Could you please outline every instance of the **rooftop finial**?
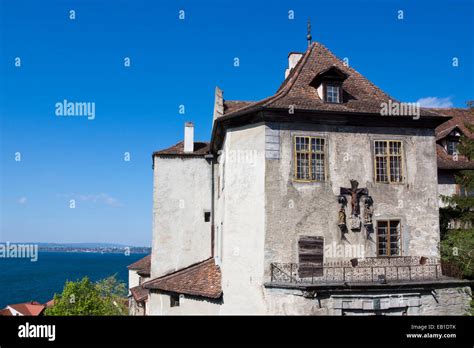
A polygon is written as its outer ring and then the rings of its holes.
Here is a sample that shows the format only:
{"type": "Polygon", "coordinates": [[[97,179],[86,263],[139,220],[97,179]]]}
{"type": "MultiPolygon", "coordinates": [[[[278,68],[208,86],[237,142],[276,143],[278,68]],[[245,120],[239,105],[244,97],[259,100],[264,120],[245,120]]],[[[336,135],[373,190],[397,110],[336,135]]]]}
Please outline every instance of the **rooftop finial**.
{"type": "Polygon", "coordinates": [[[308,43],[308,48],[311,44],[312,37],[311,34],[311,26],[310,19],[308,16],[307,31],[307,38],[306,36],[308,43]]]}

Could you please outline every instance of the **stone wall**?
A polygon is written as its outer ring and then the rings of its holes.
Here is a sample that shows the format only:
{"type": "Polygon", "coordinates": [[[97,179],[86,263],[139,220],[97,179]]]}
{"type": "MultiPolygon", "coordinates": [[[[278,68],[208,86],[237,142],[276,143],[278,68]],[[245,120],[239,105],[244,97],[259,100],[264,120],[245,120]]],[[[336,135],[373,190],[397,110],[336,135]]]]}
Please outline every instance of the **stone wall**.
{"type": "Polygon", "coordinates": [[[468,286],[462,287],[440,288],[435,290],[432,294],[424,294],[421,299],[420,315],[465,315],[468,313],[472,296],[471,288],[468,286]]]}
{"type": "Polygon", "coordinates": [[[324,315],[357,315],[361,316],[368,315],[466,315],[469,310],[472,293],[469,286],[444,286],[440,285],[420,291],[407,289],[403,291],[399,290],[387,290],[374,292],[360,291],[355,290],[349,293],[342,293],[336,289],[332,292],[319,294],[315,291],[316,297],[307,296],[303,290],[279,289],[267,289],[265,295],[269,314],[324,315]]]}

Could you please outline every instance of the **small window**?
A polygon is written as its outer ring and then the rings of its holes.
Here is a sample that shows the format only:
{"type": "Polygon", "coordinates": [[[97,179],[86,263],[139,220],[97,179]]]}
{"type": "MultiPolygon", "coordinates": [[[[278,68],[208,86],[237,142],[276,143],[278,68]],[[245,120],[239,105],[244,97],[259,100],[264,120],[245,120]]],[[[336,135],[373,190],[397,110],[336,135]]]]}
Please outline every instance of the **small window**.
{"type": "Polygon", "coordinates": [[[294,155],[295,171],[294,176],[296,180],[307,181],[325,181],[326,172],[325,165],[325,139],[323,138],[302,136],[296,136],[294,139],[294,155]]]}
{"type": "Polygon", "coordinates": [[[401,256],[400,248],[401,244],[401,224],[399,220],[388,220],[384,221],[377,221],[377,256],[401,256]]]}
{"type": "Polygon", "coordinates": [[[179,295],[175,294],[174,294],[170,296],[170,307],[178,307],[180,304],[180,299],[179,295]]]}
{"type": "Polygon", "coordinates": [[[375,141],[374,146],[375,181],[382,183],[401,183],[403,180],[403,168],[402,157],[403,149],[401,141],[375,141]]]}
{"type": "Polygon", "coordinates": [[[211,213],[209,212],[204,212],[204,220],[205,222],[209,222],[210,221],[211,213]]]}
{"type": "Polygon", "coordinates": [[[450,155],[454,155],[458,153],[457,150],[458,143],[457,141],[449,140],[451,141],[447,141],[447,153],[450,155]]]}
{"type": "Polygon", "coordinates": [[[341,101],[341,86],[332,84],[327,84],[326,87],[326,94],[325,98],[326,102],[333,103],[340,103],[341,101]]]}

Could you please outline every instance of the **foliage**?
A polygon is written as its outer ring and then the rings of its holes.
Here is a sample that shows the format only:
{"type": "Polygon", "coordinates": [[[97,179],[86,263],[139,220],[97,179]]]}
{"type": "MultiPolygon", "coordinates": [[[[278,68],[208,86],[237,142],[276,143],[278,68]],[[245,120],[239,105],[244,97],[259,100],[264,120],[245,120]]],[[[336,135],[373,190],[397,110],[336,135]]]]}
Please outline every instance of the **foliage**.
{"type": "Polygon", "coordinates": [[[451,230],[446,234],[445,239],[441,241],[441,257],[444,263],[447,263],[453,265],[459,269],[460,275],[464,278],[474,279],[474,229],[463,230],[462,228],[457,230],[451,230]]]}
{"type": "Polygon", "coordinates": [[[67,281],[61,294],[55,294],[53,306],[45,310],[45,315],[58,316],[69,316],[80,315],[84,316],[97,315],[124,315],[128,312],[124,302],[124,297],[126,294],[126,285],[120,282],[116,279],[116,275],[112,276],[94,283],[87,277],[76,281],[67,281]]]}

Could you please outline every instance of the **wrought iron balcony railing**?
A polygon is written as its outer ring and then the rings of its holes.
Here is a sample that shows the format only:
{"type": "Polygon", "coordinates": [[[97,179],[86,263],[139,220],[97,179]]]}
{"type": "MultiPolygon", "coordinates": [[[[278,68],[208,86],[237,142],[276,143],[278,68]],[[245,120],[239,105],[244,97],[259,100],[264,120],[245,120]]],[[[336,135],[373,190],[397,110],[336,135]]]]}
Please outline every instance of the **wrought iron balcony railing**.
{"type": "Polygon", "coordinates": [[[366,258],[357,260],[334,262],[326,263],[322,265],[289,263],[271,263],[271,283],[297,283],[308,284],[356,282],[363,283],[382,283],[394,281],[408,281],[431,280],[438,279],[442,277],[441,265],[439,259],[422,257],[396,257],[392,258],[366,258]]]}

